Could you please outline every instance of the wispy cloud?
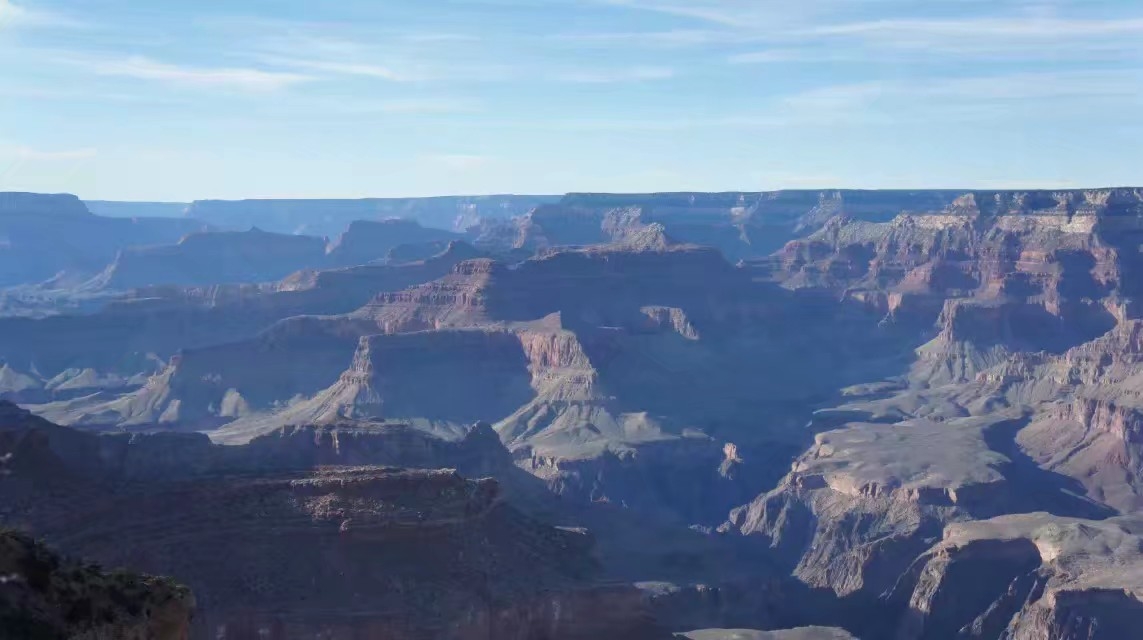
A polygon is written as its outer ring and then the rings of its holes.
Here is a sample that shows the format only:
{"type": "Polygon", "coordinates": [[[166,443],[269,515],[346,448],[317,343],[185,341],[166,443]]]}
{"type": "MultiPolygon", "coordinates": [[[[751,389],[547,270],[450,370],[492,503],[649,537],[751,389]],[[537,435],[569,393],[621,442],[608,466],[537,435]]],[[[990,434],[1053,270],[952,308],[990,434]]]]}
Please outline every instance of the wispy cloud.
{"type": "Polygon", "coordinates": [[[258,63],[322,77],[353,77],[399,83],[420,83],[450,81],[500,81],[514,77],[515,69],[507,65],[491,63],[473,55],[457,56],[451,44],[473,41],[464,35],[432,32],[396,34],[379,41],[371,41],[363,36],[355,39],[351,32],[333,32],[328,28],[315,28],[311,33],[294,25],[260,37],[251,37],[251,49],[245,53],[249,59],[258,63]]]}
{"type": "Polygon", "coordinates": [[[123,77],[162,82],[183,86],[224,88],[258,92],[276,91],[311,80],[311,76],[289,72],[268,71],[254,68],[211,68],[174,65],[139,56],[120,59],[65,58],[63,61],[79,65],[98,75],[123,77]]]}
{"type": "Polygon", "coordinates": [[[653,67],[640,66],[635,67],[616,69],[583,69],[564,71],[555,74],[554,78],[562,82],[592,84],[626,83],[669,79],[675,76],[674,70],[667,67],[653,67]]]}
{"type": "Polygon", "coordinates": [[[799,32],[793,35],[831,36],[855,35],[880,38],[890,37],[895,41],[915,42],[932,38],[965,38],[980,39],[1001,37],[1046,39],[1127,35],[1143,35],[1143,19],[1109,19],[1103,20],[1047,18],[1029,18],[1025,16],[1003,18],[948,19],[944,20],[891,19],[817,26],[799,32]]]}
{"type": "Polygon", "coordinates": [[[922,5],[904,0],[686,0],[584,0],[595,4],[651,12],[678,18],[683,26],[665,31],[569,34],[559,37],[567,41],[619,47],[731,47],[750,44],[764,48],[729,54],[728,61],[737,64],[770,64],[800,62],[895,61],[906,55],[938,60],[959,59],[1029,61],[1114,61],[1143,54],[1143,10],[1124,6],[1109,12],[1090,3],[1062,0],[1048,2],[1016,0],[951,0],[922,5]],[[941,17],[930,17],[939,6],[941,17]]]}
{"type": "Polygon", "coordinates": [[[755,22],[752,18],[757,12],[750,7],[767,4],[767,1],[752,3],[743,0],[601,0],[603,4],[660,13],[727,26],[737,27],[755,22]]]}
{"type": "Polygon", "coordinates": [[[910,121],[945,122],[1031,115],[1046,110],[1057,117],[1066,117],[1070,108],[1089,117],[1101,108],[1143,107],[1143,69],[1091,70],[1015,73],[903,81],[888,80],[823,87],[783,97],[773,111],[774,115],[788,117],[791,121],[895,123],[910,121]]]}
{"type": "Polygon", "coordinates": [[[581,119],[503,123],[505,127],[559,128],[564,130],[666,133],[707,129],[762,130],[793,127],[931,125],[935,126],[1045,117],[1052,121],[1067,122],[1071,117],[1089,119],[1098,113],[1121,113],[1125,107],[1143,108],[1143,69],[1114,71],[1077,71],[1004,74],[906,81],[888,80],[832,85],[780,96],[750,111],[699,116],[581,119]]]}
{"type": "Polygon", "coordinates": [[[328,74],[356,76],[379,79],[394,82],[409,82],[422,79],[413,74],[396,70],[382,65],[361,62],[294,58],[284,57],[264,57],[263,59],[274,64],[304,71],[310,71],[328,74]]]}
{"type": "Polygon", "coordinates": [[[0,0],[0,28],[8,27],[19,28],[74,28],[86,26],[86,24],[69,16],[56,12],[30,8],[22,4],[18,4],[9,0],[0,0]]]}
{"type": "Polygon", "coordinates": [[[909,0],[686,0],[592,0],[598,4],[656,13],[706,25],[731,30],[748,30],[775,33],[797,26],[816,23],[832,15],[842,15],[865,9],[872,5],[890,9],[911,4],[909,0]]]}
{"type": "Polygon", "coordinates": [[[348,98],[343,100],[323,100],[315,105],[315,111],[333,112],[349,115],[375,115],[380,114],[403,115],[436,115],[477,113],[481,110],[479,102],[461,97],[435,97],[433,98],[401,98],[376,100],[348,98]]]}
{"type": "Polygon", "coordinates": [[[641,47],[666,49],[687,47],[718,46],[751,43],[766,39],[759,34],[739,30],[721,29],[675,29],[662,31],[621,31],[575,32],[543,36],[546,42],[571,46],[622,47],[641,47]]]}

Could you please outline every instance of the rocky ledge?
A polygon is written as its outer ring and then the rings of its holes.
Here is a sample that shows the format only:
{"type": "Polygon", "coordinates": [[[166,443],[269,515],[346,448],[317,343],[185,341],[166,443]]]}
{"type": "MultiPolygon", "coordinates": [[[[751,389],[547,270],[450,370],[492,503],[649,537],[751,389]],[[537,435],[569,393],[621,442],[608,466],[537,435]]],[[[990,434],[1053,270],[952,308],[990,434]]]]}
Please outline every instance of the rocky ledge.
{"type": "Polygon", "coordinates": [[[63,559],[26,535],[11,531],[0,531],[0,634],[5,638],[109,640],[188,640],[194,601],[189,590],[167,579],[144,576],[120,570],[108,573],[97,566],[63,559]]]}

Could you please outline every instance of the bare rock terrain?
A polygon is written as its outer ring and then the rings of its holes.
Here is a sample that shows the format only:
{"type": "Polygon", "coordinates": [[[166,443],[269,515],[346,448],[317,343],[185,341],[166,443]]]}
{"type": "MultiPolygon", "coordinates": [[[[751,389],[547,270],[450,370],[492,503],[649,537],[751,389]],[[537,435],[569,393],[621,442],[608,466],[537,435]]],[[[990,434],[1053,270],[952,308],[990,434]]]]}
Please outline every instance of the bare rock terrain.
{"type": "MultiPolygon", "coordinates": [[[[1123,188],[1057,191],[790,192],[713,194],[574,194],[470,227],[466,235],[377,219],[355,225],[311,267],[279,280],[220,286],[145,286],[87,311],[0,320],[0,393],[29,405],[41,418],[0,404],[0,517],[76,554],[185,580],[201,596],[195,633],[415,637],[700,637],[1051,640],[1131,637],[1139,623],[1142,390],[1143,192],[1123,188]],[[51,425],[45,418],[104,434],[51,425]]],[[[263,209],[283,221],[296,209],[279,203],[263,209]]]]}
{"type": "Polygon", "coordinates": [[[0,531],[0,631],[7,638],[118,640],[188,640],[195,601],[189,590],[169,580],[121,571],[109,572],[97,566],[63,558],[28,536],[11,531],[0,531]]]}

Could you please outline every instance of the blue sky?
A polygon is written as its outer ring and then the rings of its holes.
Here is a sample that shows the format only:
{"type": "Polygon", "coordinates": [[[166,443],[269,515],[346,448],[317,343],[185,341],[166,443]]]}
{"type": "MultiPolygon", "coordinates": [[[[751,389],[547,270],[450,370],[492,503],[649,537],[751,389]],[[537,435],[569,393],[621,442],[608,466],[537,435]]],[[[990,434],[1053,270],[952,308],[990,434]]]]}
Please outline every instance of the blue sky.
{"type": "Polygon", "coordinates": [[[199,198],[408,196],[461,193],[913,187],[1018,188],[1143,184],[1143,3],[1136,0],[496,0],[215,0],[147,2],[120,0],[0,0],[0,190],[72,192],[86,198],[182,201],[199,198]]]}

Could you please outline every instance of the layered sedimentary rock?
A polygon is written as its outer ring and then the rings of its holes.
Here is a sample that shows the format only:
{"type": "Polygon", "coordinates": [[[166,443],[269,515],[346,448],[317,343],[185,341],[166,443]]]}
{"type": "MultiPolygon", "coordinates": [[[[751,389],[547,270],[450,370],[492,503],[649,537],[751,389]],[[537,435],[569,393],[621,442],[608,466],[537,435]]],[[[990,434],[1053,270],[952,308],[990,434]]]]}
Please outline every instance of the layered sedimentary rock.
{"type": "MultiPolygon", "coordinates": [[[[398,290],[448,274],[456,263],[479,255],[471,246],[454,242],[440,254],[421,261],[392,266],[379,265],[301,272],[269,286],[243,285],[200,287],[160,287],[143,289],[90,315],[70,314],[41,319],[23,318],[0,319],[0,357],[19,373],[51,379],[71,369],[93,369],[100,375],[116,374],[123,377],[154,373],[156,361],[161,369],[164,362],[182,350],[188,354],[196,349],[251,339],[281,320],[297,316],[346,313],[359,307],[381,291],[398,290]]],[[[256,359],[242,363],[251,370],[258,367],[256,359]]],[[[230,389],[219,389],[216,403],[230,389]]],[[[224,377],[237,378],[215,371],[224,377]]]]}
{"type": "MultiPolygon", "coordinates": [[[[450,259],[409,263],[429,247],[392,248],[387,265],[307,271],[267,286],[144,289],[112,307],[164,321],[186,348],[140,389],[93,398],[75,396],[112,383],[106,365],[83,361],[139,356],[140,348],[118,339],[106,314],[107,347],[47,343],[48,321],[8,339],[0,381],[14,392],[61,401],[36,410],[80,423],[137,432],[106,439],[114,448],[69,445],[67,460],[121,460],[118,478],[161,478],[177,467],[186,486],[260,469],[268,501],[299,501],[295,483],[312,481],[323,501],[342,504],[337,482],[380,488],[393,479],[375,469],[314,475],[313,464],[431,466],[431,461],[505,478],[505,491],[525,496],[529,516],[597,530],[606,575],[643,583],[638,600],[676,629],[771,629],[818,624],[844,627],[864,638],[1085,638],[1134,626],[1135,524],[1120,515],[1139,509],[1142,477],[1139,294],[1140,192],[1119,189],[1051,192],[876,192],[571,196],[506,225],[481,225],[471,233],[493,257],[456,243],[450,259]],[[157,425],[169,430],[210,429],[220,448],[199,434],[143,435],[157,425]],[[476,441],[495,446],[495,455],[460,456],[476,441]],[[768,260],[764,245],[800,236],[768,260]],[[188,307],[218,308],[217,316],[185,314],[188,307]],[[197,317],[217,326],[195,334],[197,317]],[[721,534],[710,532],[737,505],[721,534]]],[[[60,504],[101,504],[59,473],[35,479],[59,488],[60,504]]],[[[175,352],[134,326],[128,329],[164,359],[175,352]]],[[[224,491],[240,504],[263,489],[237,483],[224,491]]],[[[550,621],[550,610],[527,606],[512,613],[550,621]]],[[[256,572],[292,580],[258,558],[256,572]]],[[[27,463],[24,468],[52,469],[51,456],[27,463]]],[[[268,510],[284,522],[303,512],[268,510]]]]}
{"type": "MultiPolygon", "coordinates": [[[[239,442],[290,424],[328,424],[346,419],[400,420],[446,436],[477,420],[491,421],[525,467],[564,496],[674,513],[691,522],[719,523],[727,511],[777,479],[787,460],[803,446],[807,404],[843,385],[898,368],[911,345],[858,305],[838,306],[835,300],[792,294],[770,284],[751,282],[749,274],[726,263],[715,250],[675,245],[645,249],[626,246],[550,252],[515,265],[489,259],[454,262],[450,274],[433,282],[379,295],[348,315],[288,317],[251,339],[185,350],[139,390],[120,397],[88,396],[37,407],[41,414],[69,424],[135,427],[160,424],[178,429],[226,428],[215,435],[220,441],[239,442]],[[454,390],[442,401],[442,388],[454,390]]],[[[406,273],[414,264],[301,274],[270,291],[256,290],[250,300],[308,299],[327,287],[356,287],[356,273],[406,273]]],[[[171,314],[180,307],[161,298],[135,303],[171,314]]],[[[461,257],[460,244],[444,256],[461,257]]]]}
{"type": "Polygon", "coordinates": [[[344,233],[328,247],[328,262],[333,266],[348,266],[365,264],[387,258],[392,249],[402,246],[412,246],[460,240],[460,235],[449,231],[424,227],[414,220],[394,219],[382,221],[369,221],[361,220],[352,222],[344,233]]]}
{"type": "Polygon", "coordinates": [[[106,563],[175,575],[199,593],[195,633],[222,638],[362,637],[429,638],[664,638],[645,610],[639,592],[629,585],[600,583],[588,535],[539,523],[503,501],[497,481],[467,480],[450,470],[413,470],[349,465],[386,460],[433,464],[452,462],[471,469],[511,467],[505,453],[486,425],[455,445],[396,427],[287,431],[242,447],[218,447],[200,436],[163,435],[132,437],[93,436],[48,423],[0,403],[0,448],[4,456],[4,521],[26,527],[64,549],[106,563]]]}
{"type": "MultiPolygon", "coordinates": [[[[854,615],[843,620],[875,638],[891,632],[885,624],[902,605],[888,598],[919,557],[928,552],[952,523],[1034,511],[1048,511],[1056,517],[1104,518],[1115,513],[1109,507],[1077,496],[1078,483],[1037,467],[1015,444],[1014,437],[1027,420],[1019,414],[999,413],[978,417],[895,420],[894,416],[865,413],[866,419],[879,419],[880,423],[847,423],[843,428],[818,434],[814,447],[797,461],[778,487],[734,512],[722,530],[752,536],[771,547],[792,574],[809,587],[827,589],[869,611],[882,610],[877,616],[854,615]]],[[[972,578],[988,583],[987,573],[972,578]]]]}
{"type": "Polygon", "coordinates": [[[1048,469],[1076,479],[1089,497],[1124,511],[1134,511],[1142,505],[1140,493],[1143,488],[1136,479],[1143,466],[1139,435],[1141,362],[1140,321],[1130,320],[1121,323],[1106,335],[1057,355],[1042,353],[1023,354],[981,372],[972,383],[963,386],[959,391],[966,396],[991,397],[996,402],[1027,405],[1034,409],[1033,421],[1017,436],[1020,446],[1041,465],[1048,469]]]}
{"type": "MultiPolygon", "coordinates": [[[[287,424],[327,423],[350,417],[401,420],[444,434],[475,420],[495,422],[501,437],[515,449],[522,465],[565,495],[659,509],[682,509],[686,517],[718,522],[728,508],[751,497],[750,487],[760,487],[803,441],[804,401],[832,391],[843,377],[858,381],[909,351],[862,360],[852,356],[901,343],[891,327],[875,330],[877,318],[859,309],[836,309],[836,302],[794,296],[772,285],[755,283],[712,250],[675,245],[662,249],[600,248],[551,252],[513,266],[487,258],[461,263],[445,278],[403,291],[383,294],[346,316],[289,319],[271,333],[291,327],[300,340],[361,338],[351,364],[323,390],[295,403],[283,394],[275,411],[230,413],[239,419],[215,435],[220,441],[237,442],[287,424]],[[800,354],[797,364],[780,369],[768,365],[790,353],[800,354]],[[765,428],[755,428],[753,415],[769,416],[765,428]],[[703,403],[709,397],[724,397],[728,402],[703,403]],[[833,315],[817,312],[825,304],[833,315]]],[[[306,353],[290,347],[284,353],[306,353]]]]}
{"type": "Polygon", "coordinates": [[[1036,513],[949,525],[940,542],[920,558],[898,586],[895,597],[908,598],[908,609],[895,636],[900,640],[953,637],[1061,640],[1082,638],[1103,639],[1135,637],[1143,620],[1143,603],[1140,599],[1143,575],[1138,519],[1113,519],[1101,522],[1063,518],[1036,513]]]}
{"type": "Polygon", "coordinates": [[[210,222],[222,228],[248,228],[252,226],[283,233],[298,233],[334,237],[355,220],[382,220],[395,217],[411,219],[430,227],[463,231],[483,219],[508,218],[523,214],[541,203],[556,201],[558,197],[497,195],[491,196],[341,200],[294,200],[196,201],[187,208],[185,215],[210,222]]]}
{"type": "Polygon", "coordinates": [[[541,207],[514,222],[485,226],[476,240],[490,247],[518,246],[531,248],[620,242],[650,225],[659,225],[665,235],[675,241],[715,247],[731,260],[766,256],[787,241],[818,227],[834,216],[842,214],[870,221],[884,221],[904,211],[940,209],[952,202],[960,193],[944,191],[797,191],[722,193],[598,194],[568,194],[557,204],[541,207]]]}
{"type": "Polygon", "coordinates": [[[131,218],[140,217],[182,217],[190,203],[160,202],[117,201],[84,200],[85,206],[94,214],[107,217],[131,218]]]}
{"type": "Polygon", "coordinates": [[[112,264],[85,287],[125,290],[157,285],[174,285],[191,286],[236,283],[254,283],[276,281],[296,271],[322,265],[326,259],[324,238],[279,234],[254,229],[244,232],[214,232],[187,235],[175,245],[127,248],[121,251],[112,264]]]}
{"type": "Polygon", "coordinates": [[[144,576],[123,571],[108,572],[97,566],[65,559],[25,535],[10,531],[0,531],[0,634],[7,638],[82,638],[90,640],[189,640],[194,599],[188,590],[167,579],[144,576]]]}
{"type": "MultiPolygon", "coordinates": [[[[832,292],[885,314],[884,325],[915,326],[923,343],[907,372],[879,384],[865,384],[842,390],[849,398],[834,409],[816,412],[810,428],[820,431],[814,447],[799,460],[778,487],[733,513],[724,530],[744,532],[772,548],[799,580],[875,610],[893,625],[862,627],[858,616],[842,619],[874,637],[1087,638],[1101,626],[1116,638],[1136,606],[1131,596],[1096,586],[1085,596],[1048,597],[1048,582],[1065,583],[1077,575],[1071,568],[1055,569],[1027,539],[1012,541],[982,534],[963,556],[941,541],[971,528],[975,519],[1031,518],[1022,514],[1044,510],[1032,528],[1105,530],[1102,518],[1138,509],[1136,421],[1138,331],[1131,300],[1137,252],[1127,251],[1141,199],[1133,189],[1086,192],[968,194],[940,212],[903,215],[881,224],[839,217],[805,240],[793,242],[768,262],[773,277],[791,289],[832,292]]],[[[1133,574],[1136,561],[1119,554],[1112,543],[1093,542],[1074,552],[1133,574]]],[[[1035,538],[1030,530],[1012,538],[1035,538]]]]}
{"type": "Polygon", "coordinates": [[[204,230],[206,224],[193,219],[141,218],[107,218],[91,214],[76,196],[20,193],[0,193],[0,286],[37,283],[53,278],[62,272],[73,272],[81,277],[94,275],[115,258],[118,251],[131,246],[174,242],[188,233],[204,230]]]}
{"type": "Polygon", "coordinates": [[[921,350],[916,379],[936,383],[970,380],[978,373],[1015,352],[1044,350],[1058,353],[1099,336],[1133,312],[1127,301],[1132,285],[1123,275],[1139,271],[1138,252],[1128,249],[1143,198],[1137,190],[1111,190],[1054,192],[971,192],[939,211],[902,214],[884,223],[837,216],[809,237],[792,242],[760,268],[787,286],[829,289],[867,302],[885,312],[888,320],[924,324],[936,321],[944,330],[921,350]]]}

